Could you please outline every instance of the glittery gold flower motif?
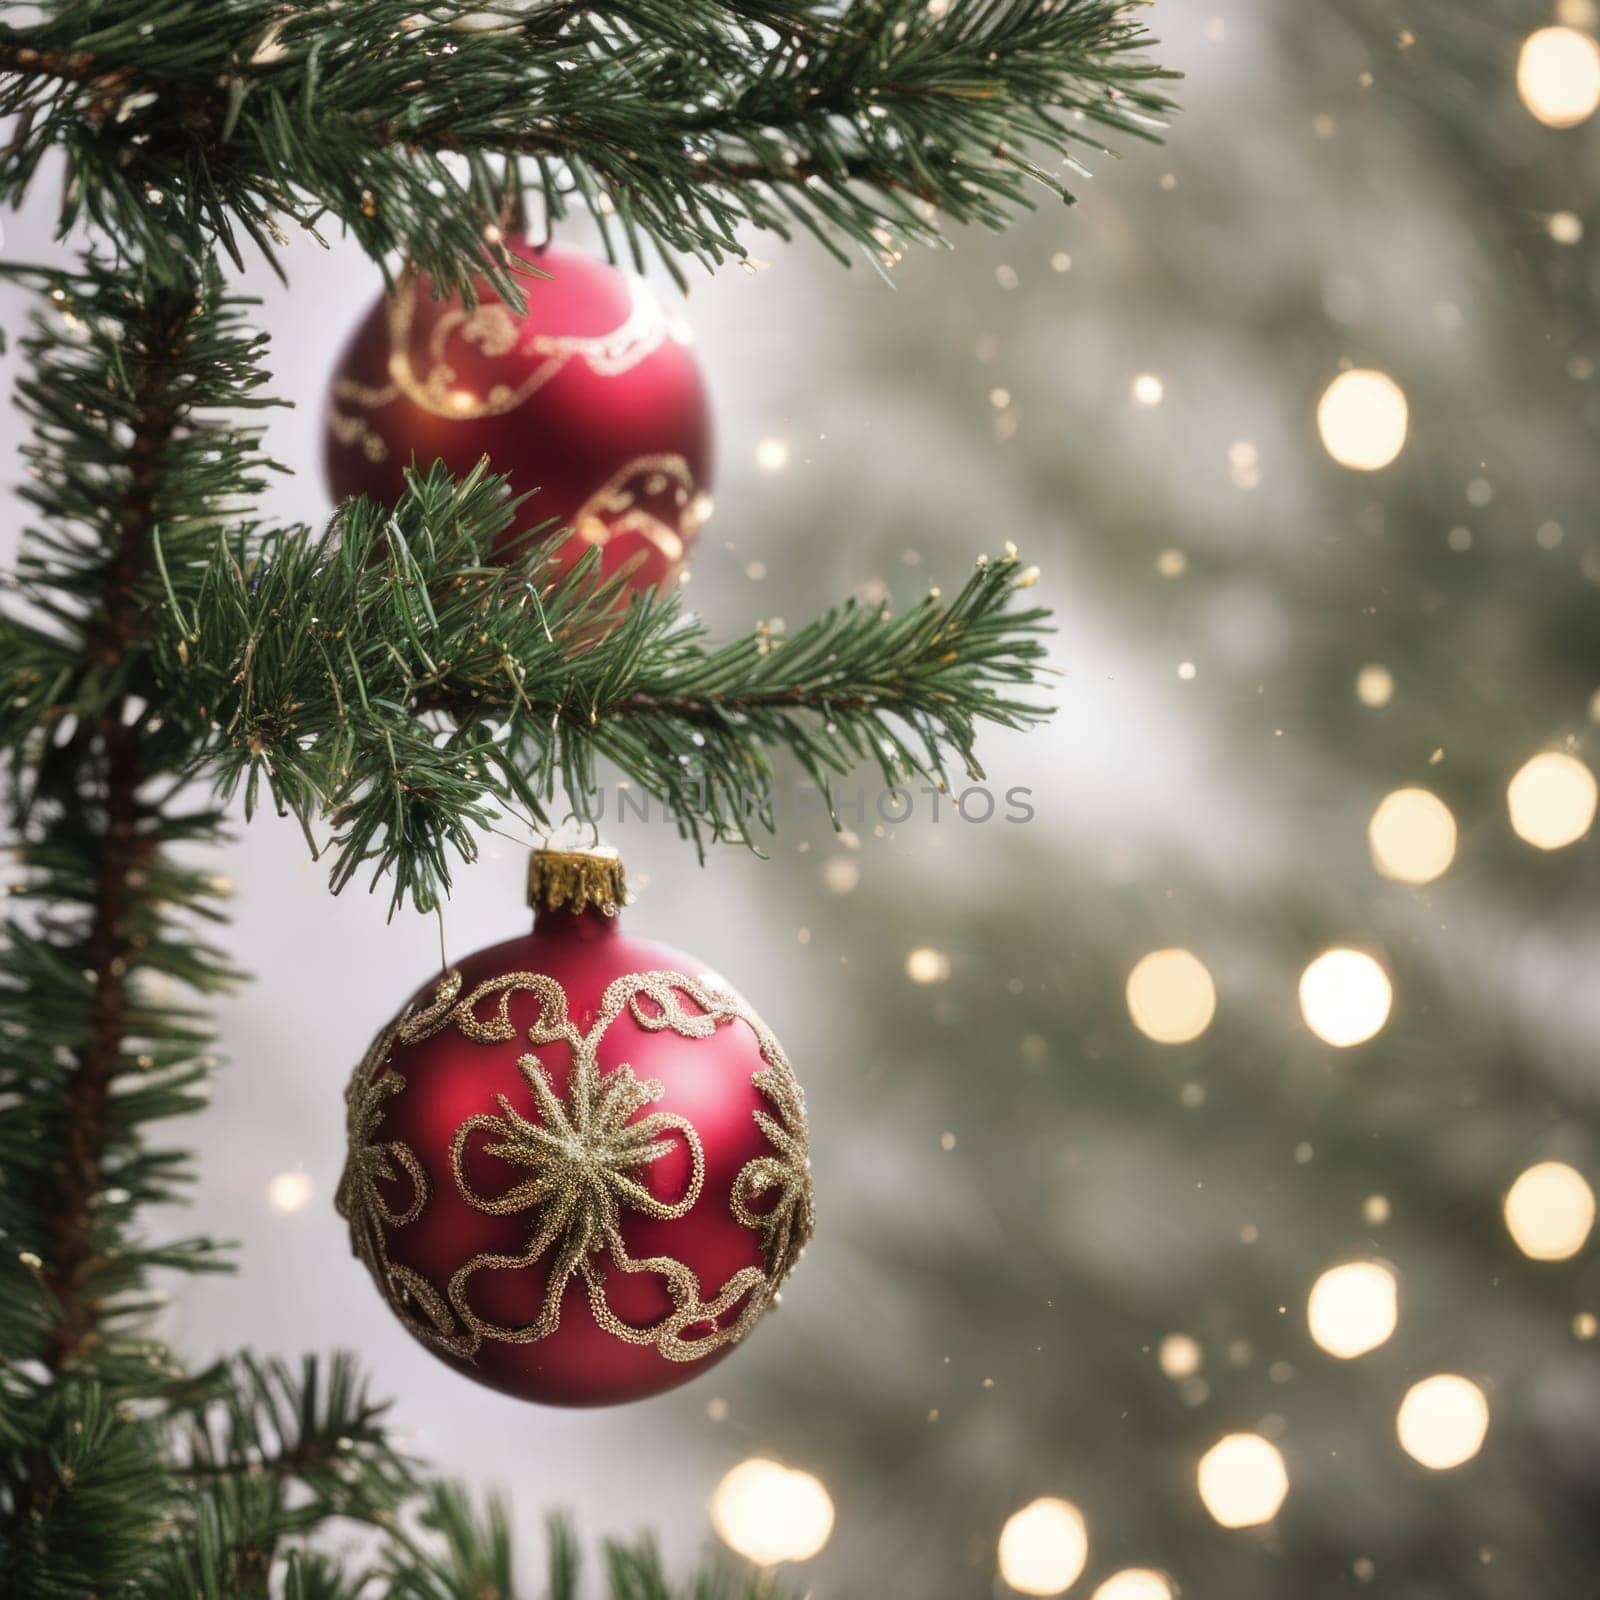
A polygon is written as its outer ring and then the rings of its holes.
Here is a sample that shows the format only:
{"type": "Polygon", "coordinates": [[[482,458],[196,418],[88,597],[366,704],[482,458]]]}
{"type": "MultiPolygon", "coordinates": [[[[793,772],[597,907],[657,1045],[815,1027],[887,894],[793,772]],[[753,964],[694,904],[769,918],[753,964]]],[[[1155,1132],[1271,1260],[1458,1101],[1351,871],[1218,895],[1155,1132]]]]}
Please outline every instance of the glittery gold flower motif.
{"type": "Polygon", "coordinates": [[[580,1273],[596,1288],[589,1258],[599,1253],[622,1254],[619,1225],[625,1210],[666,1221],[684,1217],[699,1198],[704,1179],[704,1153],[698,1134],[686,1118],[659,1110],[633,1120],[639,1111],[662,1096],[659,1082],[638,1080],[630,1066],[622,1065],[601,1077],[590,1056],[580,1059],[572,1075],[566,1100],[558,1095],[535,1055],[524,1055],[517,1067],[532,1092],[540,1123],[520,1116],[505,1095],[497,1096],[501,1114],[469,1116],[457,1129],[451,1147],[451,1172],[467,1203],[492,1215],[533,1214],[533,1232],[525,1252],[517,1257],[480,1256],[462,1267],[451,1280],[449,1297],[460,1317],[482,1335],[521,1343],[545,1337],[559,1326],[561,1301],[573,1277],[580,1273]],[[543,1309],[536,1322],[518,1330],[492,1326],[474,1315],[467,1303],[467,1282],[475,1272],[491,1266],[526,1267],[552,1253],[543,1309]],[[502,1195],[486,1196],[475,1191],[463,1167],[468,1142],[476,1132],[489,1135],[482,1149],[529,1174],[502,1195]],[[674,1151],[681,1137],[693,1165],[684,1193],[672,1203],[657,1199],[642,1180],[648,1167],[674,1151]]]}

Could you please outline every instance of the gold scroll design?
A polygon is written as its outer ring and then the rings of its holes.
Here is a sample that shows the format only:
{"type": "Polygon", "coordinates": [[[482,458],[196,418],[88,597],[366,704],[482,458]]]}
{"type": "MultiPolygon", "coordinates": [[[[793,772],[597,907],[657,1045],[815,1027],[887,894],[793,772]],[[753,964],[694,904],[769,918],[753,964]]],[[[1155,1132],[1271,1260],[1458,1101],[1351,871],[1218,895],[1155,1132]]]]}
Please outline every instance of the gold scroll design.
{"type": "Polygon", "coordinates": [[[604,548],[617,538],[632,535],[644,539],[672,563],[683,559],[687,538],[693,538],[709,514],[709,497],[697,493],[690,466],[682,455],[663,453],[637,457],[613,475],[584,502],[573,521],[575,533],[586,543],[604,548]],[[650,509],[650,503],[670,494],[679,513],[676,527],[650,509]]]}
{"type": "MultiPolygon", "coordinates": [[[[581,1279],[598,1327],[629,1343],[652,1346],[668,1361],[693,1362],[743,1337],[768,1308],[815,1226],[803,1093],[775,1037],[756,1014],[733,993],[677,973],[658,971],[620,977],[607,987],[593,1026],[585,1033],[569,1020],[564,990],[551,978],[523,971],[488,980],[459,1000],[460,975],[452,972],[440,985],[432,1004],[403,1020],[393,1035],[405,1044],[452,1027],[477,1043],[504,1043],[517,1037],[508,1013],[513,994],[531,991],[540,1005],[527,1037],[534,1046],[565,1043],[571,1063],[564,1096],[556,1090],[535,1053],[523,1054],[516,1064],[541,1120],[534,1122],[497,1095],[498,1112],[470,1116],[456,1129],[451,1148],[451,1176],[466,1203],[490,1215],[529,1215],[528,1244],[517,1254],[484,1252],[458,1267],[447,1286],[448,1322],[435,1316],[441,1297],[432,1289],[425,1323],[398,1302],[395,1308],[422,1339],[470,1360],[487,1340],[532,1344],[557,1330],[566,1289],[581,1279]],[[696,1129],[677,1113],[644,1110],[664,1092],[658,1081],[640,1080],[626,1063],[602,1073],[596,1055],[607,1029],[626,1011],[643,1030],[704,1039],[734,1019],[745,1021],[757,1038],[764,1064],[751,1078],[770,1108],[752,1113],[772,1150],[747,1162],[734,1181],[731,1208],[735,1221],[760,1235],[764,1266],[741,1269],[706,1300],[694,1271],[671,1256],[633,1257],[622,1238],[621,1223],[629,1212],[670,1221],[686,1215],[702,1194],[705,1155],[696,1129]],[[548,1261],[544,1302],[534,1321],[514,1327],[493,1323],[472,1308],[470,1282],[479,1271],[527,1268],[548,1261]],[[673,1305],[666,1317],[641,1328],[615,1314],[606,1295],[607,1268],[623,1274],[648,1273],[661,1278],[673,1305]],[[483,1149],[527,1175],[502,1194],[479,1195],[464,1172],[466,1147],[475,1134],[484,1136],[483,1149]],[[688,1149],[692,1174],[675,1200],[660,1201],[641,1180],[650,1166],[676,1148],[688,1149]]],[[[393,1280],[375,1271],[381,1286],[393,1280]]]]}
{"type": "Polygon", "coordinates": [[[346,1091],[348,1157],[335,1198],[336,1208],[349,1224],[353,1250],[386,1294],[399,1317],[420,1339],[448,1342],[454,1324],[444,1299],[422,1275],[391,1260],[387,1246],[388,1230],[408,1226],[422,1214],[429,1197],[429,1184],[422,1163],[407,1143],[379,1138],[388,1100],[405,1089],[405,1080],[389,1063],[393,1046],[405,1031],[405,1019],[381,1031],[351,1079],[346,1091]],[[409,1202],[399,1207],[388,1196],[403,1179],[409,1186],[409,1202]]]}
{"type": "MultiPolygon", "coordinates": [[[[456,303],[441,313],[428,332],[419,362],[413,355],[413,339],[417,294],[413,280],[403,277],[387,303],[390,384],[369,386],[352,379],[337,379],[333,386],[333,400],[369,410],[390,404],[402,394],[431,414],[460,421],[501,415],[518,408],[573,360],[582,360],[598,377],[622,376],[653,354],[668,336],[669,322],[663,305],[646,286],[627,278],[629,305],[618,326],[600,335],[534,334],[528,345],[538,361],[517,384],[495,383],[482,395],[457,385],[458,374],[449,357],[450,340],[458,339],[492,359],[503,358],[516,349],[524,333],[512,311],[500,300],[487,300],[470,309],[456,303]]],[[[331,406],[329,425],[340,443],[358,444],[371,460],[374,437],[361,421],[331,406]]]]}

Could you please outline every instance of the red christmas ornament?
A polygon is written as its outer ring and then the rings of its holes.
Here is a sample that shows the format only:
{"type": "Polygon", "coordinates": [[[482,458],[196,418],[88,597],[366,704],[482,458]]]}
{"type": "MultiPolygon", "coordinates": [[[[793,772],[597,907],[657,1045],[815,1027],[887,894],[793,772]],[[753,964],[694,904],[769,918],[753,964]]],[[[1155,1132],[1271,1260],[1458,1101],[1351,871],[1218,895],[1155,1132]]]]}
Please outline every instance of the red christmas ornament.
{"type": "Polygon", "coordinates": [[[591,545],[600,545],[605,575],[627,568],[629,586],[641,590],[675,581],[710,510],[712,447],[709,402],[686,324],[671,317],[645,282],[577,252],[509,236],[505,246],[551,275],[521,278],[527,312],[519,316],[480,278],[477,306],[469,311],[459,297],[434,298],[432,280],[409,277],[374,304],[342,353],[329,386],[323,459],[334,500],[362,493],[392,505],[403,491],[405,468],[441,460],[459,477],[485,456],[518,494],[539,490],[524,514],[533,522],[555,517],[572,530],[558,550],[569,567],[591,545]]]}
{"type": "Polygon", "coordinates": [[[337,1200],[356,1250],[406,1329],[457,1370],[513,1396],[552,1404],[598,1405],[646,1397],[681,1384],[721,1358],[767,1311],[813,1228],[804,1097],[777,1042],[746,1003],[683,953],[624,936],[614,915],[622,897],[621,864],[604,856],[538,851],[529,870],[534,931],[477,953],[424,987],[375,1041],[347,1088],[349,1153],[337,1200]]]}

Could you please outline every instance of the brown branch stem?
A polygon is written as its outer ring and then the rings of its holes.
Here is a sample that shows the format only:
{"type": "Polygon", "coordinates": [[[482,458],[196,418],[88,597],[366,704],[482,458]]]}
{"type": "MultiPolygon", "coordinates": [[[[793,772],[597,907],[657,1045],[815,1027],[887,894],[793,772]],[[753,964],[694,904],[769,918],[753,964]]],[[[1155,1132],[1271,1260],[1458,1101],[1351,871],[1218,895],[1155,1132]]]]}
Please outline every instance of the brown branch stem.
{"type": "Polygon", "coordinates": [[[795,687],[728,695],[666,696],[636,693],[606,707],[605,717],[670,716],[690,721],[770,710],[809,710],[820,714],[857,712],[875,708],[894,709],[888,693],[873,695],[858,691],[835,693],[826,689],[795,687]]]}

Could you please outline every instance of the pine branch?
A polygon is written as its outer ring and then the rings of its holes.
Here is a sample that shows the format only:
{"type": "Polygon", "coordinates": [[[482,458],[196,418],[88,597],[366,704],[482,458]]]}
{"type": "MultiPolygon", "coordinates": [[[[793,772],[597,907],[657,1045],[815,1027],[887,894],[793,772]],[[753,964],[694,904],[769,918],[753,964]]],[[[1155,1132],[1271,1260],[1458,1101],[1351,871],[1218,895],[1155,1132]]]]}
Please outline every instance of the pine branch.
{"type": "Polygon", "coordinates": [[[26,1414],[16,1408],[13,1395],[0,1395],[0,1592],[34,1600],[80,1600],[87,1593],[133,1593],[154,1575],[156,1525],[168,1485],[158,1440],[150,1427],[114,1404],[100,1384],[69,1379],[35,1398],[26,1414]]]}
{"type": "Polygon", "coordinates": [[[389,1406],[373,1400],[349,1353],[339,1352],[324,1366],[314,1355],[304,1358],[298,1375],[278,1360],[262,1361],[246,1353],[231,1361],[221,1382],[212,1382],[196,1404],[180,1408],[175,1417],[182,1439],[181,1474],[192,1483],[243,1472],[281,1488],[292,1481],[310,1494],[318,1515],[373,1516],[380,1509],[393,1509],[415,1485],[411,1468],[390,1446],[382,1423],[389,1406]]]}
{"type": "MultiPolygon", "coordinates": [[[[424,1537],[397,1539],[386,1552],[385,1577],[394,1600],[468,1600],[481,1593],[516,1596],[511,1535],[506,1507],[500,1499],[491,1497],[481,1516],[458,1485],[434,1484],[427,1489],[419,1519],[424,1537]]],[[[570,1547],[562,1539],[552,1540],[552,1552],[560,1545],[563,1563],[570,1559],[570,1547]]],[[[568,1600],[571,1590],[556,1594],[555,1600],[568,1600]]]]}
{"type": "MultiPolygon", "coordinates": [[[[104,751],[104,844],[94,871],[93,912],[87,947],[92,994],[86,1042],[66,1093],[67,1146],[49,1224],[43,1282],[61,1308],[43,1358],[56,1370],[72,1363],[94,1331],[96,1309],[88,1284],[94,1234],[93,1207],[103,1183],[101,1164],[109,1135],[109,1094],[123,1048],[129,1012],[128,968],[134,955],[129,897],[154,843],[140,828],[139,791],[144,774],[137,731],[129,725],[126,693],[108,698],[99,712],[97,732],[104,751]]],[[[148,562],[163,460],[180,419],[172,390],[195,308],[193,294],[153,301],[144,329],[145,347],[128,406],[133,415],[125,488],[115,514],[116,545],[102,582],[95,625],[103,669],[119,677],[141,624],[135,592],[148,562]]]]}
{"type": "MultiPolygon", "coordinates": [[[[449,1484],[432,1486],[423,1503],[419,1536],[404,1534],[391,1545],[382,1571],[383,1593],[395,1600],[480,1600],[489,1594],[503,1600],[532,1600],[531,1591],[518,1584],[506,1508],[493,1497],[480,1513],[459,1488],[449,1484]]],[[[709,1559],[681,1585],[671,1583],[653,1539],[644,1537],[632,1542],[609,1541],[603,1549],[606,1600],[797,1600],[796,1592],[770,1574],[724,1559],[709,1559]]],[[[578,1600],[580,1569],[578,1545],[566,1520],[559,1515],[547,1519],[547,1564],[543,1600],[578,1600]]]]}
{"type": "Polygon", "coordinates": [[[676,1595],[685,1600],[782,1600],[785,1590],[771,1574],[726,1562],[711,1563],[697,1576],[688,1590],[680,1589],[671,1582],[654,1539],[645,1535],[631,1543],[609,1541],[604,1551],[610,1600],[673,1600],[676,1595]]]}
{"type": "MultiPolygon", "coordinates": [[[[172,1593],[266,1595],[285,1558],[286,1542],[302,1539],[337,1517],[383,1527],[418,1489],[413,1465],[395,1450],[382,1424],[386,1406],[373,1402],[349,1355],[340,1353],[326,1364],[307,1356],[297,1374],[282,1363],[240,1356],[209,1377],[192,1401],[175,1407],[167,1418],[178,1491],[172,1516],[179,1533],[165,1574],[172,1593]]],[[[301,1588],[320,1575],[313,1567],[299,1571],[301,1588]]]]}
{"type": "Polygon", "coordinates": [[[331,1560],[314,1552],[291,1551],[288,1558],[284,1582],[284,1600],[362,1600],[368,1596],[376,1596],[377,1590],[364,1575],[347,1575],[331,1560]]]}
{"type": "Polygon", "coordinates": [[[165,272],[215,243],[240,262],[242,237],[273,254],[282,218],[313,229],[328,215],[350,230],[371,257],[405,256],[444,283],[467,290],[486,226],[504,212],[509,192],[526,185],[552,220],[582,205],[639,260],[648,240],[676,273],[679,253],[711,263],[744,256],[741,228],[809,229],[839,255],[845,242],[892,260],[896,238],[938,240],[936,217],[996,227],[1029,201],[1030,184],[1071,198],[1048,162],[1071,168],[1089,125],[1147,137],[1170,105],[1157,86],[1167,76],[1137,53],[1150,41],[1119,0],[968,0],[933,18],[923,0],[715,4],[710,0],[640,0],[608,6],[482,4],[442,0],[421,12],[406,0],[352,0],[287,9],[268,0],[197,9],[180,0],[58,0],[33,27],[0,27],[0,113],[21,119],[0,164],[0,193],[20,200],[50,149],[64,146],[70,164],[62,227],[85,217],[165,272]]]}
{"type": "Polygon", "coordinates": [[[168,600],[159,647],[163,698],[198,753],[193,769],[255,808],[264,784],[280,810],[297,816],[314,844],[320,820],[332,821],[336,890],[368,863],[393,878],[394,897],[427,909],[448,889],[453,858],[472,859],[478,830],[504,805],[546,828],[568,811],[592,812],[601,758],[668,807],[686,837],[748,841],[772,823],[776,755],[786,752],[823,790],[865,760],[891,785],[921,779],[944,786],[951,756],[977,778],[974,743],[981,720],[1019,727],[1045,713],[1020,695],[1039,671],[1044,612],[1012,610],[1013,595],[1032,580],[1011,557],[981,564],[953,600],[934,593],[896,619],[884,608],[848,603],[785,638],[769,630],[714,648],[672,600],[642,599],[622,613],[617,589],[596,584],[594,562],[558,579],[532,544],[520,577],[487,559],[517,509],[481,470],[457,485],[440,467],[417,476],[392,516],[361,500],[345,506],[323,534],[295,529],[252,548],[225,540],[189,569],[164,561],[168,600]]]}
{"type": "Polygon", "coordinates": [[[0,632],[0,669],[8,703],[0,728],[11,762],[24,877],[18,891],[44,908],[32,923],[7,925],[8,966],[0,985],[0,1090],[17,1093],[54,1136],[38,1142],[39,1125],[20,1118],[18,1144],[35,1137],[34,1153],[15,1152],[29,1178],[0,1218],[34,1267],[11,1283],[44,1338],[28,1352],[56,1370],[77,1364],[123,1314],[116,1304],[156,1262],[200,1264],[203,1250],[135,1245],[125,1231],[135,1204],[173,1197],[182,1166],[140,1142],[140,1122],[190,1109],[210,1036],[197,1017],[148,1003],[148,979],[174,979],[203,992],[227,982],[227,967],[182,923],[186,913],[213,917],[214,885],[165,855],[171,845],[217,836],[216,815],[164,810],[145,797],[148,785],[173,771],[171,736],[152,707],[144,590],[153,576],[154,528],[181,545],[216,508],[219,471],[239,469],[230,490],[255,483],[229,436],[207,432],[195,414],[233,374],[231,313],[216,314],[216,285],[160,285],[130,288],[94,267],[69,289],[58,286],[58,310],[24,344],[32,368],[20,392],[40,431],[27,453],[33,477],[24,495],[49,517],[49,532],[30,532],[19,562],[25,591],[38,595],[43,624],[7,617],[0,632]],[[128,1200],[107,1204],[111,1188],[128,1200]]]}
{"type": "Polygon", "coordinates": [[[0,1154],[6,1178],[0,1189],[0,1404],[14,1425],[0,1467],[0,1542],[34,1594],[106,1592],[148,1559],[163,1502],[132,1473],[116,1510],[87,1508],[90,1461],[63,1476],[63,1439],[101,1439],[107,1452],[160,1457],[128,1403],[167,1398],[186,1381],[162,1345],[142,1336],[154,1304],[148,1282],[154,1269],[209,1270],[221,1265],[209,1241],[148,1242],[136,1227],[143,1207],[180,1200],[191,1171],[187,1157],[147,1142],[148,1124],[198,1109],[213,1040],[207,1025],[161,986],[211,992],[230,981],[228,966],[196,934],[196,921],[216,917],[216,883],[172,858],[172,850],[219,837],[216,813],[181,809],[153,790],[175,780],[173,735],[155,702],[144,593],[151,579],[155,530],[180,551],[233,494],[257,482],[245,436],[210,428],[201,411],[234,388],[240,339],[213,276],[184,284],[133,281],[90,264],[79,278],[58,283],[54,306],[26,341],[22,405],[35,424],[25,496],[46,524],[27,533],[19,560],[22,589],[40,599],[33,618],[0,617],[0,724],[21,879],[10,887],[21,911],[4,924],[0,986],[0,1154]],[[78,1521],[95,1520],[104,1543],[82,1535],[78,1521]]]}

